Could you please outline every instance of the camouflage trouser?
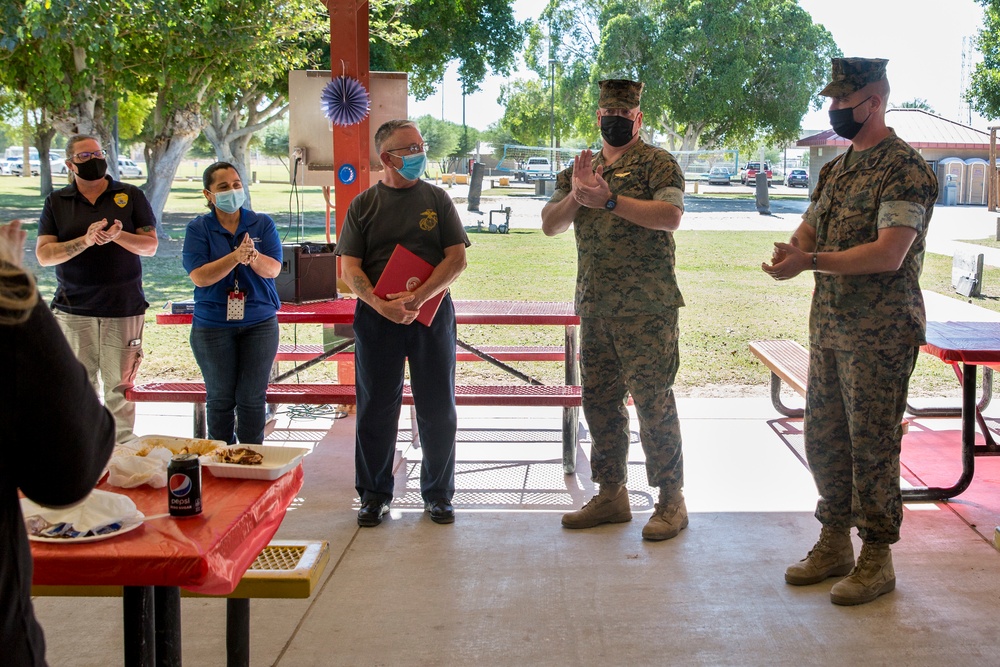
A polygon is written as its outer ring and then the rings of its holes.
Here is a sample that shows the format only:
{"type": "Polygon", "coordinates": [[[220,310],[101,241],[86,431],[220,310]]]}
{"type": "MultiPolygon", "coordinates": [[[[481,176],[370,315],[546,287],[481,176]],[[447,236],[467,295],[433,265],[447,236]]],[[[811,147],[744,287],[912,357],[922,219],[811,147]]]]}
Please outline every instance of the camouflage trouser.
{"type": "Polygon", "coordinates": [[[592,437],[591,467],[593,480],[598,483],[625,484],[627,480],[627,461],[630,438],[629,418],[626,402],[630,392],[639,418],[641,444],[645,453],[648,484],[672,492],[679,492],[683,485],[683,467],[680,428],[672,386],[679,366],[677,308],[664,313],[627,317],[581,318],[581,360],[583,409],[592,437]]]}
{"type": "Polygon", "coordinates": [[[905,409],[909,379],[915,365],[919,347],[902,346],[886,349],[865,349],[846,351],[815,348],[811,349],[804,426],[806,456],[820,495],[815,515],[823,525],[846,530],[855,524],[862,540],[876,544],[891,544],[898,541],[902,515],[902,500],[899,482],[900,468],[901,422],[905,409]]]}

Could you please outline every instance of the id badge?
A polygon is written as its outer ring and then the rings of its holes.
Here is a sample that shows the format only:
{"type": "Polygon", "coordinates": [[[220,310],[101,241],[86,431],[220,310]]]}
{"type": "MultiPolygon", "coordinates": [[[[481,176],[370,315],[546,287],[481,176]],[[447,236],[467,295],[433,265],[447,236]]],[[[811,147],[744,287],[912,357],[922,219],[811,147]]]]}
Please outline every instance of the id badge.
{"type": "Polygon", "coordinates": [[[237,287],[228,292],[227,305],[227,321],[240,321],[244,319],[245,311],[245,305],[246,293],[241,291],[237,287]]]}

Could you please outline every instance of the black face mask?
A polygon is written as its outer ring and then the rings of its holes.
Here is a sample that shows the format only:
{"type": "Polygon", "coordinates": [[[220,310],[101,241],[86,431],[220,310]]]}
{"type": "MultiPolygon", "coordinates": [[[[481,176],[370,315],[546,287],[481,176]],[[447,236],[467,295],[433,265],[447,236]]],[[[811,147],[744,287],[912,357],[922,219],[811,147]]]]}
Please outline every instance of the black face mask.
{"type": "Polygon", "coordinates": [[[832,129],[840,136],[851,141],[859,133],[867,121],[871,114],[862,122],[858,122],[854,120],[853,113],[855,109],[868,101],[872,97],[870,96],[854,107],[834,110],[829,110],[829,115],[832,129]]]}
{"type": "Polygon", "coordinates": [[[76,165],[78,170],[78,177],[86,181],[96,181],[104,178],[107,172],[107,161],[104,159],[92,158],[84,162],[76,165]]]}
{"type": "Polygon", "coordinates": [[[620,147],[626,145],[633,137],[634,120],[629,119],[621,116],[602,116],[601,121],[601,131],[602,137],[606,143],[613,147],[620,147]]]}

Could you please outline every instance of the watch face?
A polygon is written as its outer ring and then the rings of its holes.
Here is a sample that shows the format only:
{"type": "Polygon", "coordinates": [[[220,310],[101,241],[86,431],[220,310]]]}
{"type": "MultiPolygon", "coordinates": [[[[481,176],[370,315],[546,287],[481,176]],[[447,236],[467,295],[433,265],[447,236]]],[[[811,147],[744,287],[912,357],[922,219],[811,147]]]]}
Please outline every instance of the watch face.
{"type": "Polygon", "coordinates": [[[611,198],[613,199],[610,199],[606,202],[605,207],[608,210],[612,210],[616,207],[617,203],[615,199],[611,198]]]}

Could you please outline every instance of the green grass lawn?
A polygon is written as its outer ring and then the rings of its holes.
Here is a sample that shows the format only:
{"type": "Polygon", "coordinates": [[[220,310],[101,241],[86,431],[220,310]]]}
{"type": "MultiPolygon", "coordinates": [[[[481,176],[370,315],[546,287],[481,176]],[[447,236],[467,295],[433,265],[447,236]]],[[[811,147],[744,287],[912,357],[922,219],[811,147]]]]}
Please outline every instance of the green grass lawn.
{"type": "MultiPolygon", "coordinates": [[[[774,232],[677,231],[677,279],[687,304],[680,317],[682,366],[676,383],[679,395],[720,395],[767,391],[769,372],[747,351],[750,340],[790,337],[806,345],[808,308],[813,286],[812,276],[803,275],[792,281],[775,282],[760,270],[760,261],[768,259],[777,236],[774,232]]],[[[469,229],[473,245],[468,252],[469,267],[452,288],[456,299],[573,300],[576,256],[572,233],[548,239],[539,230],[514,229],[507,235],[483,233],[469,229]]],[[[188,326],[156,326],[154,317],[168,301],[191,298],[192,286],[179,263],[184,227],[190,218],[204,210],[198,182],[176,181],[163,226],[172,238],[161,241],[157,256],[143,260],[145,289],[149,307],[145,340],[146,358],[140,372],[142,380],[193,379],[200,377],[187,340],[188,326]]],[[[558,327],[462,326],[459,334],[470,344],[562,344],[562,330],[558,327]]],[[[323,240],[325,207],[319,187],[302,192],[301,216],[274,215],[287,239],[323,240]]],[[[37,218],[43,201],[37,196],[37,179],[0,178],[0,221],[19,216],[37,218]]],[[[958,388],[951,369],[927,355],[922,354],[910,389],[914,395],[956,394],[958,388]]],[[[929,254],[925,261],[922,287],[957,298],[950,286],[951,257],[929,254]]],[[[263,183],[253,187],[254,208],[268,211],[289,211],[289,189],[287,185],[263,183]]],[[[471,383],[499,380],[503,373],[484,363],[459,364],[462,382],[471,383]]],[[[315,343],[323,341],[320,325],[283,326],[282,332],[285,342],[315,343]]],[[[32,252],[35,232],[31,229],[26,263],[37,275],[43,294],[49,299],[54,289],[54,270],[37,267],[32,252]]],[[[546,382],[562,382],[562,369],[558,363],[523,363],[516,366],[546,382]]],[[[320,364],[302,374],[301,381],[315,381],[333,378],[335,364],[320,364]]],[[[999,290],[974,302],[991,310],[1000,310],[999,290]]],[[[1000,285],[1000,269],[986,267],[983,280],[987,287],[1000,285]]]]}

